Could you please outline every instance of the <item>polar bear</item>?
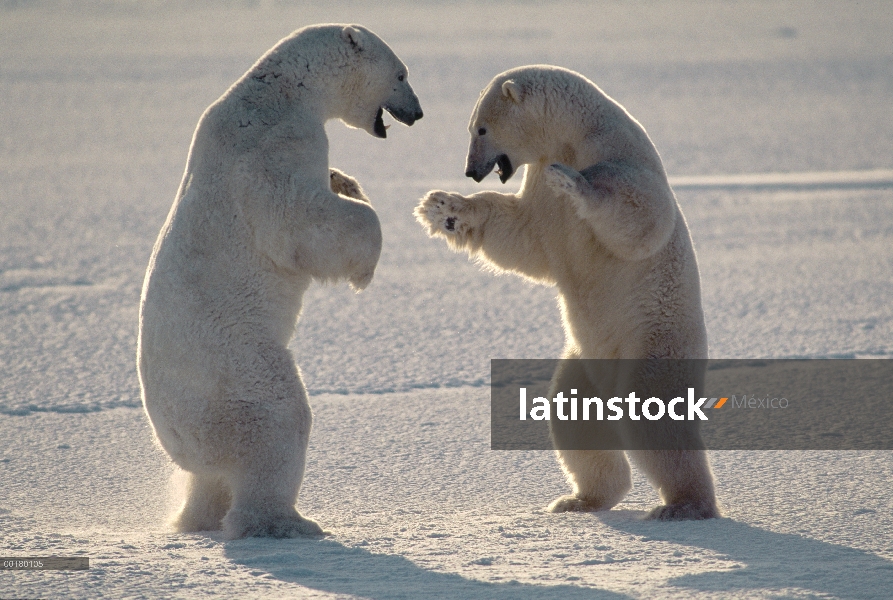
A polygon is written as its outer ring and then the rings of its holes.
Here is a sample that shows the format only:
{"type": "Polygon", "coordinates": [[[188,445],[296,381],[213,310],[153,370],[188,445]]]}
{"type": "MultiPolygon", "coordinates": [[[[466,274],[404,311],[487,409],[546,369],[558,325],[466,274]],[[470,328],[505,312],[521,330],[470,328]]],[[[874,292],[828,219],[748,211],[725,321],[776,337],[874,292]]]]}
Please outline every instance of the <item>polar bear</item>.
{"type": "MultiPolygon", "coordinates": [[[[538,283],[557,286],[566,337],[565,358],[604,359],[701,359],[707,356],[707,337],[701,304],[698,268],[687,225],[669,185],[659,155],[642,126],[618,104],[582,75],[559,67],[527,65],[496,76],[481,94],[470,120],[471,141],[465,174],[479,182],[496,167],[504,184],[521,164],[527,167],[520,191],[516,195],[485,191],[468,196],[442,191],[430,191],[414,212],[431,236],[444,238],[453,250],[465,251],[492,269],[516,273],[538,283]]],[[[632,450],[627,453],[657,489],[664,504],[651,511],[649,517],[664,520],[712,518],[718,515],[711,470],[696,428],[687,425],[671,433],[687,450],[632,450]]],[[[632,487],[628,457],[620,450],[570,450],[579,431],[561,428],[550,422],[558,458],[574,493],[557,499],[549,506],[551,511],[606,510],[617,504],[632,487]]],[[[615,389],[631,389],[665,398],[679,378],[642,369],[614,374],[615,389]]],[[[553,391],[585,386],[587,375],[580,361],[563,361],[553,378],[553,391]]],[[[693,374],[699,386],[704,377],[693,374]]]]}
{"type": "Polygon", "coordinates": [[[317,25],[298,30],[271,49],[202,115],[194,134],[182,183],[151,257],[142,291],[137,362],[144,406],[160,445],[188,475],[187,497],[173,524],[178,531],[223,530],[229,539],[250,536],[288,537],[323,533],[318,524],[301,516],[294,508],[303,476],[311,419],[305,387],[287,346],[295,330],[303,295],[312,281],[348,280],[358,292],[372,281],[382,242],[379,219],[356,180],[329,167],[325,121],[335,118],[380,138],[386,137],[383,111],[409,126],[422,117],[421,105],[407,80],[407,69],[385,42],[367,29],[356,25],[317,25]]]}

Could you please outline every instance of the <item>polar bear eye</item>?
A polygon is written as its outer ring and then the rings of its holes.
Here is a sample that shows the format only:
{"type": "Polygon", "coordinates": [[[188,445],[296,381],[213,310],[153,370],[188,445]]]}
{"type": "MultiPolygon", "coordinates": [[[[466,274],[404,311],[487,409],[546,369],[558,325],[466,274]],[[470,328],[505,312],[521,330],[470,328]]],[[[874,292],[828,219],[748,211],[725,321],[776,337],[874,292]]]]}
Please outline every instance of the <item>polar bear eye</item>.
{"type": "Polygon", "coordinates": [[[402,82],[403,80],[404,82],[405,76],[402,74],[398,76],[398,81],[402,82]]]}
{"type": "Polygon", "coordinates": [[[486,128],[482,128],[484,127],[478,129],[478,134],[482,136],[486,134],[487,132],[486,128]]]}

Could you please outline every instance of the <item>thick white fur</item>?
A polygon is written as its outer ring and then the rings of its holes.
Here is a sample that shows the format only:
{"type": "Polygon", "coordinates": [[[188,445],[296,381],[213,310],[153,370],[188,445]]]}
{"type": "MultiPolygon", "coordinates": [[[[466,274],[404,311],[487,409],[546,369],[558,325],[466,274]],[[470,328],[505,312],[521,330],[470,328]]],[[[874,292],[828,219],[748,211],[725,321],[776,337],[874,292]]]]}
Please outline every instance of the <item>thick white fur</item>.
{"type": "Polygon", "coordinates": [[[303,294],[312,281],[348,280],[357,291],[371,283],[382,243],[379,219],[355,180],[328,167],[328,144],[323,124],[334,117],[373,133],[378,110],[383,106],[421,117],[418,101],[406,80],[406,68],[382,40],[360,26],[327,25],[303,28],[277,44],[202,115],[193,138],[181,187],[154,249],[143,286],[137,361],[144,404],[159,443],[189,476],[187,498],[173,524],[180,531],[224,529],[227,537],[262,536],[286,537],[322,533],[320,526],[295,511],[311,425],[311,413],[300,374],[287,347],[300,313],[303,294]]]}
{"type": "MultiPolygon", "coordinates": [[[[678,359],[707,358],[707,343],[696,260],[686,223],[667,180],[659,155],[642,126],[619,105],[583,76],[559,67],[531,66],[511,70],[497,76],[482,93],[471,117],[467,175],[481,179],[502,155],[514,165],[527,165],[519,194],[484,191],[470,196],[431,190],[417,207],[415,215],[432,236],[444,238],[453,249],[465,251],[492,269],[516,273],[539,283],[557,286],[567,342],[564,357],[603,359],[678,359]]],[[[694,519],[718,516],[712,477],[705,451],[629,451],[629,454],[659,492],[664,504],[650,513],[653,519],[694,519]]],[[[557,499],[550,507],[552,511],[609,509],[630,490],[630,466],[622,451],[558,450],[558,458],[573,488],[573,495],[557,499]]],[[[639,372],[617,376],[615,389],[604,393],[627,389],[662,397],[678,394],[673,381],[639,372]]],[[[560,368],[553,382],[554,388],[566,391],[587,375],[573,366],[560,368]]],[[[581,435],[602,435],[606,432],[561,430],[553,424],[555,442],[581,435]]],[[[670,434],[689,436],[693,447],[702,447],[696,428],[670,434]]]]}

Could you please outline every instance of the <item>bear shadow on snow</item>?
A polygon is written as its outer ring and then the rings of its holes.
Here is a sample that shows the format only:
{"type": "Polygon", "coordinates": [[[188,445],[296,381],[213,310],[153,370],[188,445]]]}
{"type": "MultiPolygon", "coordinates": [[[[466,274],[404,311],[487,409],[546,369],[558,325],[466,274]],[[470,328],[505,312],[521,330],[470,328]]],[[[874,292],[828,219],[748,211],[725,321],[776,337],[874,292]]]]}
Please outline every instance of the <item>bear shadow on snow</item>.
{"type": "Polygon", "coordinates": [[[746,565],[741,569],[714,571],[685,575],[667,580],[667,585],[705,591],[731,591],[798,588],[819,594],[845,599],[864,599],[884,597],[893,589],[893,563],[869,552],[791,534],[777,533],[725,518],[694,523],[665,523],[640,520],[642,513],[635,511],[616,510],[593,515],[605,525],[628,534],[711,550],[746,565]]]}
{"type": "Polygon", "coordinates": [[[421,568],[402,556],[372,553],[364,549],[347,547],[333,540],[298,539],[270,540],[249,539],[226,542],[224,555],[234,562],[258,570],[264,570],[280,581],[291,582],[310,588],[330,593],[354,595],[372,599],[395,598],[537,600],[544,597],[558,597],[570,600],[622,600],[630,596],[609,591],[568,585],[532,585],[515,582],[493,583],[469,579],[454,573],[442,573],[421,568]]]}

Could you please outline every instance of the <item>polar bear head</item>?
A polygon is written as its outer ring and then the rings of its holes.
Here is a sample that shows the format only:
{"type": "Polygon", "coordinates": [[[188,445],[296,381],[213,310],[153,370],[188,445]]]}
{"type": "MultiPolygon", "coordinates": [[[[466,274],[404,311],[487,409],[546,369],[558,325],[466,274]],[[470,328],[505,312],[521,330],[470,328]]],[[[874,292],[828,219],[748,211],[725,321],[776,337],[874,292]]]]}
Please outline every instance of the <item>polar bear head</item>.
{"type": "Polygon", "coordinates": [[[344,48],[348,63],[346,68],[341,71],[344,75],[341,85],[341,98],[345,101],[338,116],[348,126],[362,129],[379,138],[385,138],[387,127],[382,119],[385,110],[398,121],[410,126],[423,116],[419,101],[408,81],[408,69],[384,41],[366,28],[358,25],[342,26],[338,35],[344,48]]]}
{"type": "Polygon", "coordinates": [[[251,124],[271,124],[287,117],[306,121],[308,110],[324,120],[339,119],[349,126],[362,129],[379,138],[386,137],[386,127],[382,118],[385,110],[401,123],[411,125],[423,115],[419,101],[407,80],[408,68],[381,38],[360,25],[326,24],[308,26],[298,30],[282,40],[260,59],[223,98],[243,105],[258,118],[247,117],[251,124]]]}
{"type": "Polygon", "coordinates": [[[559,149],[555,145],[563,144],[585,125],[585,114],[590,107],[594,84],[575,72],[558,67],[536,65],[513,69],[496,76],[482,92],[472,114],[469,126],[471,141],[466,164],[466,175],[479,182],[496,167],[501,181],[505,183],[514,173],[518,165],[558,160],[559,149]]]}

